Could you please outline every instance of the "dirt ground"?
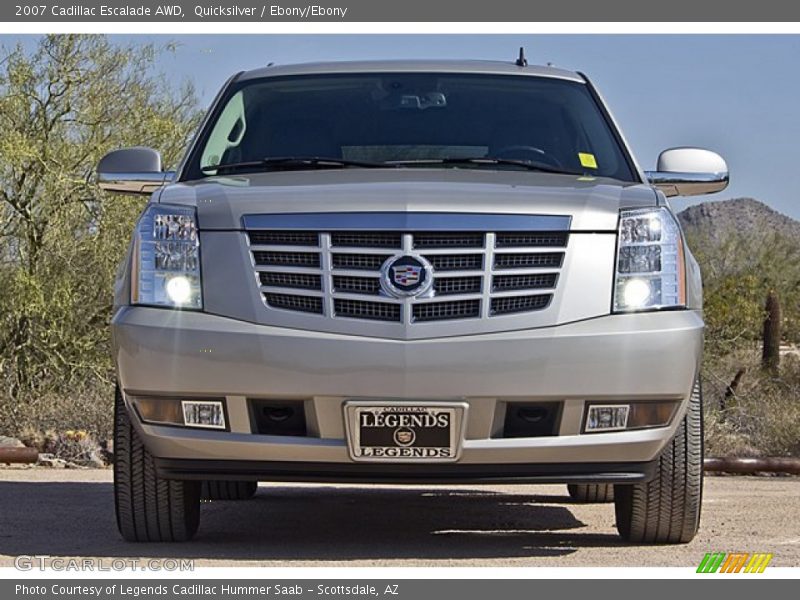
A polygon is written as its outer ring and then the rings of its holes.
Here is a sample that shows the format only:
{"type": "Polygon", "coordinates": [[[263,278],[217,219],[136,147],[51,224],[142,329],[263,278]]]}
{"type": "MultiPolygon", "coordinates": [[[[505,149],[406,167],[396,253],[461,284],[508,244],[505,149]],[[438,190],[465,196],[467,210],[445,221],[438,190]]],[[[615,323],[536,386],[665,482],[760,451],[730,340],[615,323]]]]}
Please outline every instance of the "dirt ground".
{"type": "Polygon", "coordinates": [[[191,558],[201,566],[696,566],[707,551],[773,552],[772,566],[800,566],[800,478],[706,477],[702,528],[692,544],[677,546],[634,546],[623,543],[615,534],[613,505],[583,505],[571,503],[564,485],[524,485],[373,486],[297,484],[261,484],[256,498],[243,502],[218,502],[203,504],[201,527],[194,541],[186,544],[129,544],[122,541],[115,528],[111,470],[71,470],[0,468],[0,566],[11,566],[16,555],[45,555],[71,557],[191,558]]]}

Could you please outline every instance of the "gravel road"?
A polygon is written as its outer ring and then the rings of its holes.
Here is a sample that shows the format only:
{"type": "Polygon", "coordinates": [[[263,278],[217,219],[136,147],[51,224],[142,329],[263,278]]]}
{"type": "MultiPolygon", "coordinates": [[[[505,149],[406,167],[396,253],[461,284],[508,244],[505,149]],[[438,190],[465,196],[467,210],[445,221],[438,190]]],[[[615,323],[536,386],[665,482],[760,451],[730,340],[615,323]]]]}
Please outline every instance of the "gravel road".
{"type": "Polygon", "coordinates": [[[613,505],[582,505],[571,503],[563,485],[514,486],[371,486],[299,484],[262,484],[255,499],[243,502],[216,502],[203,505],[200,531],[193,542],[186,544],[127,544],[120,540],[115,527],[110,470],[64,470],[0,468],[0,566],[11,566],[16,555],[45,555],[68,557],[192,558],[200,566],[695,566],[707,551],[773,552],[773,566],[800,566],[800,478],[706,477],[702,529],[691,545],[646,547],[626,545],[615,534],[613,505]]]}

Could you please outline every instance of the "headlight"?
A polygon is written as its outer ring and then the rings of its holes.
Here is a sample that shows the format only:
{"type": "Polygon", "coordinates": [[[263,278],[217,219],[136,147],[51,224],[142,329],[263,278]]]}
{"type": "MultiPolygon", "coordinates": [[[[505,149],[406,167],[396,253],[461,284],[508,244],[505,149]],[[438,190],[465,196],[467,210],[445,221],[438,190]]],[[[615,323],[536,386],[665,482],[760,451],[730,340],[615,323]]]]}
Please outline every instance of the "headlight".
{"type": "Polygon", "coordinates": [[[622,210],[620,216],[618,248],[616,260],[616,276],[613,305],[616,312],[624,312],[685,306],[685,271],[683,247],[679,226],[670,212],[666,208],[622,210]]]}
{"type": "Polygon", "coordinates": [[[202,308],[199,242],[195,209],[185,207],[153,204],[148,206],[138,222],[134,243],[131,295],[132,304],[194,309],[202,308]]]}

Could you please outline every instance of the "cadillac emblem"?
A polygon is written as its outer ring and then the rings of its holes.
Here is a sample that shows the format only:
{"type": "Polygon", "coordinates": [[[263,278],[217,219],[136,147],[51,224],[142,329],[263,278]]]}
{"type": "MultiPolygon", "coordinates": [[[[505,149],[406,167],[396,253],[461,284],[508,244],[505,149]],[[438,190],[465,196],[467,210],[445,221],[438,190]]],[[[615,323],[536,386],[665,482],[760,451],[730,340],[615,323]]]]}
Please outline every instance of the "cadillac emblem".
{"type": "Polygon", "coordinates": [[[412,445],[414,443],[416,436],[415,432],[409,428],[402,427],[397,429],[396,429],[393,435],[394,440],[397,445],[405,447],[412,445]]]}
{"type": "Polygon", "coordinates": [[[393,272],[393,280],[396,285],[400,285],[409,286],[418,283],[423,272],[423,267],[414,265],[403,265],[399,266],[392,266],[391,268],[393,272]]]}
{"type": "Polygon", "coordinates": [[[430,291],[433,283],[433,268],[427,260],[421,256],[401,255],[389,258],[383,265],[381,269],[381,287],[385,294],[399,298],[405,297],[420,296],[430,291]]]}

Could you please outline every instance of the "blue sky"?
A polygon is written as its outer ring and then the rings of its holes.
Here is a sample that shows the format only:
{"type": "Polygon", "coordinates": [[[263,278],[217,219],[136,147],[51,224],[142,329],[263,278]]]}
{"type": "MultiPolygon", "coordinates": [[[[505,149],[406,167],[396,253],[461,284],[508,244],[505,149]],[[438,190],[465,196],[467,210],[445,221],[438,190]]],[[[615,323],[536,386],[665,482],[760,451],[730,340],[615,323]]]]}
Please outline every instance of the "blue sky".
{"type": "MultiPolygon", "coordinates": [[[[800,192],[794,175],[800,172],[800,81],[795,64],[800,55],[800,36],[658,35],[395,35],[223,35],[113,36],[121,43],[176,41],[179,49],[160,64],[165,73],[193,81],[206,106],[225,79],[235,71],[262,66],[269,62],[283,63],[372,58],[469,58],[513,61],[520,45],[525,46],[530,63],[547,63],[587,73],[603,93],[643,168],[653,169],[660,150],[677,145],[697,145],[717,151],[727,159],[731,173],[731,184],[725,192],[701,199],[718,199],[742,196],[756,197],[784,213],[800,219],[800,192]]],[[[4,46],[16,41],[10,36],[0,36],[4,46]]],[[[689,204],[688,200],[676,200],[676,209],[689,204]]]]}

